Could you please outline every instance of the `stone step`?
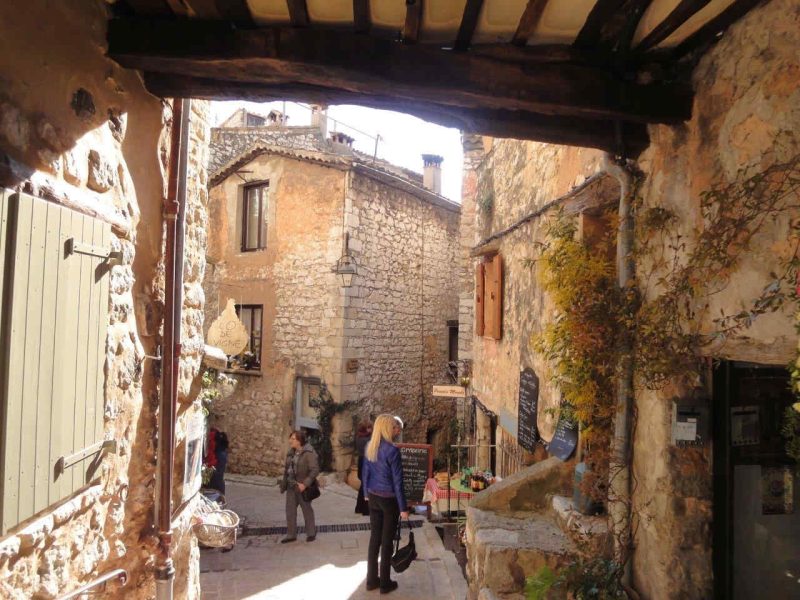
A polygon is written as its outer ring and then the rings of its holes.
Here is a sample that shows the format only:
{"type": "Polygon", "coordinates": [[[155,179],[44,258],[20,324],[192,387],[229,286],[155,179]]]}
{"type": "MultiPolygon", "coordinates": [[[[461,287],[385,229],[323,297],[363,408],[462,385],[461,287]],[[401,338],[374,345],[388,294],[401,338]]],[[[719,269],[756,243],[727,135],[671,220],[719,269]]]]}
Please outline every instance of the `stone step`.
{"type": "Polygon", "coordinates": [[[461,569],[453,553],[444,549],[441,539],[434,525],[426,521],[421,528],[421,534],[425,535],[428,543],[435,547],[442,546],[443,551],[439,553],[442,559],[436,564],[431,564],[431,569],[434,575],[436,589],[442,588],[444,595],[437,594],[436,598],[443,598],[447,600],[465,600],[467,596],[467,583],[463,576],[461,569]]]}
{"type": "Polygon", "coordinates": [[[533,512],[504,515],[469,507],[467,527],[469,598],[512,598],[523,593],[526,578],[537,573],[542,567],[547,566],[555,571],[567,565],[579,551],[571,538],[561,529],[550,514],[533,512]]]}
{"type": "Polygon", "coordinates": [[[552,507],[556,522],[560,527],[570,538],[582,553],[603,554],[611,551],[611,536],[609,531],[607,515],[590,516],[580,513],[575,507],[572,499],[564,496],[553,496],[552,501],[552,507]]]}

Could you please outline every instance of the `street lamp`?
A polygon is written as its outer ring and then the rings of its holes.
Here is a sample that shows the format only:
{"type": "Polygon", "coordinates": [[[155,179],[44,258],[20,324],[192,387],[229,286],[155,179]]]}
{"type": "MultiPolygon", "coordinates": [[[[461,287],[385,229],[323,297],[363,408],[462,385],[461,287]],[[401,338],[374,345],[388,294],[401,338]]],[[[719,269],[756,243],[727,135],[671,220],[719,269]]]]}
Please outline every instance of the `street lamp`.
{"type": "Polygon", "coordinates": [[[348,288],[351,287],[354,276],[357,274],[357,265],[355,259],[350,255],[349,248],[349,233],[345,233],[345,245],[343,254],[336,264],[336,273],[340,275],[342,279],[342,287],[348,288]]]}

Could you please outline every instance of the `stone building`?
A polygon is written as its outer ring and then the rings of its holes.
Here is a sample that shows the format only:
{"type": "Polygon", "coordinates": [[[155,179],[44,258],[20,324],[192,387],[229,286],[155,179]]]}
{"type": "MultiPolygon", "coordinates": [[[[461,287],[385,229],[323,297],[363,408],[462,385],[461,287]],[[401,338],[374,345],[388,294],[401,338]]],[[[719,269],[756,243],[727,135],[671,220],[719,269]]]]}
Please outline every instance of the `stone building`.
{"type": "MultiPolygon", "coordinates": [[[[681,272],[690,278],[693,297],[682,287],[680,331],[697,333],[693,365],[680,372],[666,370],[665,381],[654,381],[655,353],[635,353],[631,468],[633,535],[630,584],[642,599],[795,597],[800,591],[795,578],[800,530],[795,482],[780,432],[784,411],[792,401],[787,368],[797,357],[796,304],[770,300],[794,288],[798,208],[797,178],[800,173],[800,6],[792,0],[780,0],[760,5],[733,26],[693,69],[694,96],[692,119],[680,126],[650,126],[651,145],[635,160],[642,177],[635,209],[635,284],[647,306],[655,307],[674,288],[681,272]],[[707,263],[717,240],[724,240],[726,250],[716,266],[707,263]],[[777,489],[778,509],[764,489],[777,489]],[[740,236],[728,237],[729,227],[741,227],[740,236]]],[[[525,578],[544,564],[561,567],[577,549],[566,533],[547,533],[549,542],[526,541],[531,527],[544,535],[548,510],[526,499],[525,477],[535,489],[569,493],[557,463],[541,462],[553,446],[562,395],[554,366],[534,342],[557,316],[552,295],[543,290],[541,255],[552,240],[549,227],[562,213],[589,247],[604,233],[616,235],[615,214],[622,194],[616,170],[600,151],[512,140],[466,137],[462,211],[461,350],[472,358],[472,394],[481,403],[476,410],[478,444],[499,446],[478,454],[475,461],[502,469],[511,479],[471,508],[469,540],[471,598],[520,592],[525,578]],[[533,426],[535,448],[522,443],[525,416],[518,407],[522,369],[531,369],[538,378],[538,413],[533,426]],[[490,334],[489,274],[498,255],[502,262],[500,288],[502,311],[499,335],[490,334]],[[524,524],[490,515],[524,507],[529,513],[524,524]],[[548,479],[541,473],[547,467],[559,476],[548,479]]],[[[562,521],[573,535],[583,526],[572,516],[562,521]]]]}
{"type": "Polygon", "coordinates": [[[440,195],[437,174],[442,159],[427,156],[425,170],[432,190],[424,185],[423,176],[354,151],[349,136],[335,132],[325,140],[325,116],[316,107],[312,127],[287,127],[279,114],[271,119],[239,111],[211,133],[210,178],[210,222],[217,224],[209,238],[205,287],[207,302],[206,323],[211,324],[231,300],[250,335],[246,359],[233,359],[231,372],[237,381],[234,393],[215,404],[214,412],[231,441],[230,470],[241,473],[277,474],[281,471],[289,432],[296,427],[318,428],[316,413],[309,404],[324,382],[336,403],[353,402],[351,409],[337,419],[333,441],[337,470],[349,467],[352,420],[389,412],[400,415],[406,423],[404,441],[437,442],[450,423],[449,404],[431,398],[432,384],[447,382],[447,362],[457,358],[459,205],[440,195]],[[345,253],[353,259],[357,268],[350,287],[344,287],[336,266],[345,253]]]}
{"type": "MultiPolygon", "coordinates": [[[[128,579],[123,589],[117,576],[108,581],[106,597],[154,598],[154,574],[159,554],[158,530],[154,526],[159,366],[154,358],[161,343],[164,300],[163,212],[173,120],[172,104],[147,93],[137,72],[122,68],[105,56],[108,5],[104,2],[4,2],[0,8],[0,189],[3,290],[2,409],[2,531],[0,539],[0,598],[59,598],[122,568],[128,579]]],[[[181,355],[179,368],[172,553],[176,571],[175,598],[199,598],[199,552],[188,522],[193,512],[192,491],[199,482],[187,476],[184,490],[184,458],[188,431],[199,414],[193,385],[203,354],[203,273],[205,265],[206,169],[209,130],[207,102],[194,102],[190,113],[181,355]]]]}

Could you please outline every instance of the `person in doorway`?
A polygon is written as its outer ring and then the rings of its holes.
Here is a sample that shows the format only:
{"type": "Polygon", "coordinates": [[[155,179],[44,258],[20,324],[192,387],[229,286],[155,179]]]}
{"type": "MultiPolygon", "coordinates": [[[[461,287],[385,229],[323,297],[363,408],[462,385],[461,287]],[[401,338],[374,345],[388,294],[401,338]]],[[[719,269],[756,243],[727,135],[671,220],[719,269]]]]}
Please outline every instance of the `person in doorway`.
{"type": "Polygon", "coordinates": [[[402,443],[402,436],[404,427],[404,423],[400,417],[395,415],[393,418],[394,420],[392,432],[392,441],[395,443],[402,443]]]}
{"type": "Polygon", "coordinates": [[[355,441],[355,445],[357,454],[357,474],[358,478],[361,483],[358,493],[354,513],[369,516],[369,507],[364,495],[363,478],[363,465],[365,458],[365,450],[371,436],[373,428],[371,423],[365,421],[358,425],[355,441]]]}
{"type": "Polygon", "coordinates": [[[214,470],[209,483],[209,487],[216,489],[224,495],[225,491],[225,483],[224,476],[226,469],[228,454],[229,441],[226,433],[213,428],[210,431],[213,436],[214,470]]]}
{"type": "Polygon", "coordinates": [[[399,516],[407,519],[409,515],[403,485],[403,473],[400,452],[392,443],[393,431],[396,425],[395,417],[388,414],[382,414],[376,419],[370,440],[366,448],[363,472],[363,492],[369,505],[371,530],[368,551],[368,563],[366,589],[371,590],[380,587],[381,593],[388,593],[398,588],[397,582],[390,579],[391,558],[393,549],[393,539],[397,528],[399,516]],[[380,569],[378,569],[378,556],[380,550],[380,569]]]}
{"type": "Polygon", "coordinates": [[[294,430],[289,437],[290,447],[286,457],[284,474],[280,484],[281,493],[286,493],[286,508],[287,534],[280,543],[288,543],[297,540],[297,506],[299,505],[303,514],[307,542],[313,542],[316,537],[315,517],[311,502],[304,500],[302,492],[313,483],[319,473],[319,463],[317,453],[307,441],[305,433],[299,430],[294,430]]]}

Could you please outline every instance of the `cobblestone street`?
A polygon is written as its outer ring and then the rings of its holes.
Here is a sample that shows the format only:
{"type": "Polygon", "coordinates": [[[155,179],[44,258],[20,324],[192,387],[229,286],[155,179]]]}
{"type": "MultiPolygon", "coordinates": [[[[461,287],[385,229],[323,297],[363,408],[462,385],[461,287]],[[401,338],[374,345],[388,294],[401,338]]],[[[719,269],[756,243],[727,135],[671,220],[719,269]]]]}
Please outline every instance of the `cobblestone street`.
{"type": "MultiPolygon", "coordinates": [[[[285,530],[284,499],[272,481],[261,478],[232,476],[227,485],[228,507],[244,518],[244,532],[233,551],[203,550],[201,557],[201,575],[202,597],[207,600],[293,600],[314,599],[335,600],[373,598],[379,595],[378,591],[367,592],[365,588],[367,543],[369,538],[368,518],[353,514],[356,492],[342,483],[332,483],[324,487],[320,498],[313,502],[319,531],[315,543],[306,543],[302,532],[295,543],[279,544],[285,530]]],[[[466,597],[466,583],[453,554],[445,550],[434,526],[417,518],[423,526],[414,528],[418,558],[404,574],[391,574],[400,586],[390,597],[399,600],[423,599],[462,600],[466,597]]],[[[299,511],[298,520],[302,524],[302,515],[299,511]]],[[[405,529],[402,538],[407,541],[405,529]]]]}

